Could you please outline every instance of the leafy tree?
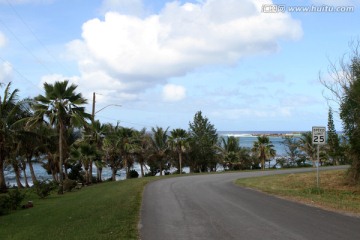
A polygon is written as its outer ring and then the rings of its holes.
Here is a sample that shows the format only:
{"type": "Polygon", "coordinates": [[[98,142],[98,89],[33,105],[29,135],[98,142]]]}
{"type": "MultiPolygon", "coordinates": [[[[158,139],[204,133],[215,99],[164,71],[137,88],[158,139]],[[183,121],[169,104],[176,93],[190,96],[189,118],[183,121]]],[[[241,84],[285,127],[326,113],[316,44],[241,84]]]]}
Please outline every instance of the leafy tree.
{"type": "Polygon", "coordinates": [[[257,137],[257,141],[253,143],[253,147],[252,150],[254,154],[258,157],[261,163],[261,167],[263,171],[265,168],[265,163],[267,159],[271,158],[276,156],[276,151],[274,148],[274,146],[270,140],[268,136],[264,135],[257,137]]]}
{"type": "Polygon", "coordinates": [[[334,166],[335,165],[339,165],[339,159],[342,153],[341,152],[339,137],[335,129],[335,126],[333,120],[333,114],[331,106],[329,109],[328,116],[328,130],[327,134],[328,154],[333,161],[334,166]]]}
{"type": "Polygon", "coordinates": [[[77,86],[73,84],[69,85],[69,81],[66,80],[61,82],[55,82],[54,84],[44,83],[45,95],[39,95],[35,97],[36,103],[34,106],[34,122],[48,120],[49,124],[56,127],[59,139],[58,138],[59,147],[58,151],[59,155],[59,193],[63,195],[63,175],[64,151],[66,143],[65,139],[67,128],[74,126],[81,126],[86,124],[86,120],[91,118],[90,114],[85,113],[85,108],[81,106],[87,103],[86,99],[82,97],[82,93],[75,93],[77,86]]]}
{"type": "Polygon", "coordinates": [[[171,147],[178,155],[178,161],[179,165],[178,166],[178,170],[181,175],[182,172],[182,167],[183,167],[182,163],[183,153],[185,153],[188,148],[189,150],[189,139],[188,134],[185,129],[178,128],[173,130],[169,133],[171,134],[168,140],[171,147]]]}
{"type": "Polygon", "coordinates": [[[340,117],[342,121],[344,134],[348,140],[349,146],[347,154],[352,163],[348,173],[349,173],[349,178],[351,182],[356,183],[360,182],[360,113],[359,111],[360,103],[360,38],[356,41],[352,41],[349,45],[350,49],[349,53],[340,58],[338,62],[330,63],[329,72],[330,80],[320,77],[321,82],[330,93],[332,95],[327,97],[328,100],[335,103],[339,106],[340,113],[340,117]]]}
{"type": "Polygon", "coordinates": [[[203,116],[201,111],[199,111],[195,114],[193,122],[189,123],[190,142],[191,148],[190,156],[192,163],[190,166],[190,171],[193,172],[194,171],[199,172],[214,171],[216,170],[216,166],[218,162],[217,154],[217,150],[216,143],[217,145],[218,136],[217,132],[213,124],[211,124],[208,118],[203,116]]]}
{"type": "Polygon", "coordinates": [[[349,173],[354,182],[360,182],[360,111],[359,113],[360,105],[360,57],[358,58],[354,58],[351,67],[353,73],[352,77],[353,77],[352,81],[349,85],[348,88],[343,97],[343,101],[340,107],[340,116],[343,122],[344,133],[348,137],[350,145],[350,157],[352,161],[351,169],[349,173]]]}

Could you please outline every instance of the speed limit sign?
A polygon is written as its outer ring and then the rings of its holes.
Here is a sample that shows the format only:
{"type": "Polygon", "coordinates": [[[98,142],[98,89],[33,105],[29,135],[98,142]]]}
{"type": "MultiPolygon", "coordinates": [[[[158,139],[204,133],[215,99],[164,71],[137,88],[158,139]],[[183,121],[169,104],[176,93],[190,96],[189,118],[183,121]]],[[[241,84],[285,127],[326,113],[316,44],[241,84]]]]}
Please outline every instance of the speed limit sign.
{"type": "Polygon", "coordinates": [[[326,127],[322,127],[314,126],[316,127],[312,127],[312,143],[314,144],[323,145],[321,144],[326,144],[326,127]]]}

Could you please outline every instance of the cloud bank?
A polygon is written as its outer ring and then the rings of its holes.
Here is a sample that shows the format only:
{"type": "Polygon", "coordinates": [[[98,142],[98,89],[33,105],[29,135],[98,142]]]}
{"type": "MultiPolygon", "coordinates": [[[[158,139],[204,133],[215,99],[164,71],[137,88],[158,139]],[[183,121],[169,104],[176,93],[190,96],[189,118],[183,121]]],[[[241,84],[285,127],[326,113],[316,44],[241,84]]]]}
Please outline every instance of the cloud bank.
{"type": "MultiPolygon", "coordinates": [[[[74,40],[68,44],[69,53],[74,57],[78,64],[81,75],[80,80],[82,85],[122,98],[122,101],[133,100],[143,91],[160,84],[164,85],[169,78],[185,75],[201,67],[217,65],[235,65],[240,60],[250,56],[273,53],[278,51],[278,40],[297,40],[303,35],[300,23],[287,14],[268,14],[260,12],[262,4],[272,2],[267,0],[230,0],[226,1],[218,0],[208,0],[197,3],[181,3],[177,1],[167,3],[159,13],[143,17],[110,11],[105,14],[104,19],[95,18],[84,23],[82,27],[82,38],[74,40]]],[[[134,9],[140,7],[139,1],[135,1],[137,5],[134,9]]],[[[163,100],[170,100],[165,93],[163,100]]],[[[164,88],[166,93],[171,85],[164,88]]],[[[186,95],[179,94],[180,98],[186,95]]]]}

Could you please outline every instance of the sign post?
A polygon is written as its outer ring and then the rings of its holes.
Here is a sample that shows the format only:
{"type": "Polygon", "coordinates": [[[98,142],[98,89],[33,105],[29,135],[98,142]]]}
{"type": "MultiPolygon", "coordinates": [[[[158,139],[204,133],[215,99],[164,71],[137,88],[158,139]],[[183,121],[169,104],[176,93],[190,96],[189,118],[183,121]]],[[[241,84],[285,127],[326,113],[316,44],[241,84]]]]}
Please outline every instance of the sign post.
{"type": "Polygon", "coordinates": [[[318,145],[317,146],[317,188],[319,188],[319,146],[322,145],[326,144],[326,127],[317,126],[313,126],[315,127],[312,127],[312,144],[318,145]]]}

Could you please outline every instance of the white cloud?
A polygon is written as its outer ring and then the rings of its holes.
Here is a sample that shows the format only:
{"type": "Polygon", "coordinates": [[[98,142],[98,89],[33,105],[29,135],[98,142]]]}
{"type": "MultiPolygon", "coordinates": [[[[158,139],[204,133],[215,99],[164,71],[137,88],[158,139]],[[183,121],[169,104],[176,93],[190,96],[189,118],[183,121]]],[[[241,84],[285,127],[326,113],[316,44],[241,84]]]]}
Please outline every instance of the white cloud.
{"type": "Polygon", "coordinates": [[[1,31],[0,34],[0,48],[4,46],[6,42],[6,40],[5,36],[1,31]]]}
{"type": "Polygon", "coordinates": [[[177,101],[179,101],[185,98],[186,96],[186,90],[183,86],[171,84],[168,84],[163,87],[163,97],[164,101],[172,102],[177,101]]]}
{"type": "MultiPolygon", "coordinates": [[[[158,13],[143,18],[112,12],[105,13],[105,19],[92,19],[83,24],[82,39],[75,40],[69,43],[68,49],[78,63],[81,74],[81,84],[99,91],[112,91],[115,97],[119,93],[126,94],[128,100],[135,99],[139,93],[148,88],[160,84],[166,84],[166,80],[171,77],[182,76],[200,67],[219,64],[224,65],[234,65],[241,59],[249,56],[272,53],[278,51],[278,41],[282,39],[295,40],[302,36],[301,24],[286,14],[264,14],[260,12],[262,4],[271,2],[267,0],[231,0],[227,1],[217,0],[209,0],[196,3],[188,3],[182,4],[178,1],[169,3],[158,13]]],[[[125,4],[129,1],[105,1],[104,4],[125,4]]],[[[139,5],[139,1],[135,1],[135,9],[139,5]]]]}
{"type": "Polygon", "coordinates": [[[12,77],[13,70],[12,65],[8,62],[2,62],[4,63],[0,64],[0,82],[7,82],[11,81],[12,77]]]}

